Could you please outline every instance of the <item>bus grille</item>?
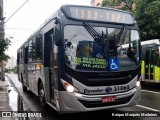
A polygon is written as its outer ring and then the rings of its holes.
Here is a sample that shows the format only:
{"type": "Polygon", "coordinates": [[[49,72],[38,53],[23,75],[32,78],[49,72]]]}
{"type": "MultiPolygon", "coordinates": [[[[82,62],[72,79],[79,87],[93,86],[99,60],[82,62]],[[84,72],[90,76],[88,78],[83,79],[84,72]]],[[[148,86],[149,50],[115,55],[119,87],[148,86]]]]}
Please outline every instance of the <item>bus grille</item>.
{"type": "Polygon", "coordinates": [[[91,101],[77,100],[82,104],[87,108],[101,107],[109,106],[116,105],[125,104],[129,102],[133,96],[132,94],[131,96],[123,98],[118,99],[117,98],[115,102],[105,103],[100,102],[102,101],[91,101]]]}

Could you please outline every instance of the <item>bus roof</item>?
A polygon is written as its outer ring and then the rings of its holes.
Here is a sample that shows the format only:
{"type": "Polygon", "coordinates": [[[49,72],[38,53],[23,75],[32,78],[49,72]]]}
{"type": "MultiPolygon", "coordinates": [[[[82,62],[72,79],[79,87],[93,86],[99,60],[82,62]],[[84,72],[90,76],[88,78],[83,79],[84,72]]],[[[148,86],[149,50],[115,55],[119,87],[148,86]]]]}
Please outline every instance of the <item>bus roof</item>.
{"type": "Polygon", "coordinates": [[[156,44],[160,44],[160,40],[158,39],[154,39],[152,40],[143,41],[142,40],[141,45],[145,45],[156,44]]]}

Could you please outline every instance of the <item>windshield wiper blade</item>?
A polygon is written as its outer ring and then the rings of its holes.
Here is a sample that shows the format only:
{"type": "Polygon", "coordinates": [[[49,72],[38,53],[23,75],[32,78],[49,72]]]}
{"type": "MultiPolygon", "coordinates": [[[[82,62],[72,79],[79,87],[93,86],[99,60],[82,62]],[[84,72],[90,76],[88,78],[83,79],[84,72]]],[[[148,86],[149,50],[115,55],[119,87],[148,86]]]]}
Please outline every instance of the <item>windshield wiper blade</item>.
{"type": "Polygon", "coordinates": [[[99,35],[96,31],[91,25],[86,22],[83,23],[85,28],[90,34],[98,44],[105,46],[106,46],[106,43],[102,37],[100,36],[99,35]]]}
{"type": "Polygon", "coordinates": [[[120,47],[122,43],[122,42],[124,39],[124,38],[126,35],[128,28],[128,26],[126,24],[123,28],[123,29],[120,34],[119,37],[118,41],[117,44],[118,42],[118,47],[120,47]]]}

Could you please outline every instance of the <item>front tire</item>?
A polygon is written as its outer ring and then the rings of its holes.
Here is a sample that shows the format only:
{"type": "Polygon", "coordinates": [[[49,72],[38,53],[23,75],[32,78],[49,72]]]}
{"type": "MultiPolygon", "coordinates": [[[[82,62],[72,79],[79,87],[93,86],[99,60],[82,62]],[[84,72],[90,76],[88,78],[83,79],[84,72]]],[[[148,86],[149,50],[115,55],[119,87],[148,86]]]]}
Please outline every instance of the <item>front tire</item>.
{"type": "Polygon", "coordinates": [[[22,84],[23,91],[26,92],[27,92],[27,87],[22,84]]]}
{"type": "Polygon", "coordinates": [[[41,103],[45,103],[45,93],[44,88],[42,83],[39,84],[39,89],[38,93],[39,99],[41,103]]]}

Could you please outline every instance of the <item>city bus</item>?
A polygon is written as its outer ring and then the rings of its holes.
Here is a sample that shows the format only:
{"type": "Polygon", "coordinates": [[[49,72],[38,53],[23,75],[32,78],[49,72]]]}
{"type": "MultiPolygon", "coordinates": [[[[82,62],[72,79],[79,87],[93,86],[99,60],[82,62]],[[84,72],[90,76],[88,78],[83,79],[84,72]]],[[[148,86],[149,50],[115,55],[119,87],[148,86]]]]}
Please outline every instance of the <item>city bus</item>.
{"type": "Polygon", "coordinates": [[[142,78],[142,82],[160,83],[160,43],[159,39],[152,39],[154,40],[149,40],[141,42],[142,50],[142,61],[141,65],[142,69],[141,67],[142,78]]]}
{"type": "Polygon", "coordinates": [[[60,113],[69,112],[81,112],[108,109],[135,105],[140,100],[141,92],[141,87],[140,83],[141,77],[140,44],[139,29],[131,13],[117,9],[101,7],[70,5],[63,5],[41,25],[39,29],[32,34],[17,51],[18,75],[19,81],[22,83],[23,91],[31,91],[38,96],[39,100],[50,106],[60,113]]]}

